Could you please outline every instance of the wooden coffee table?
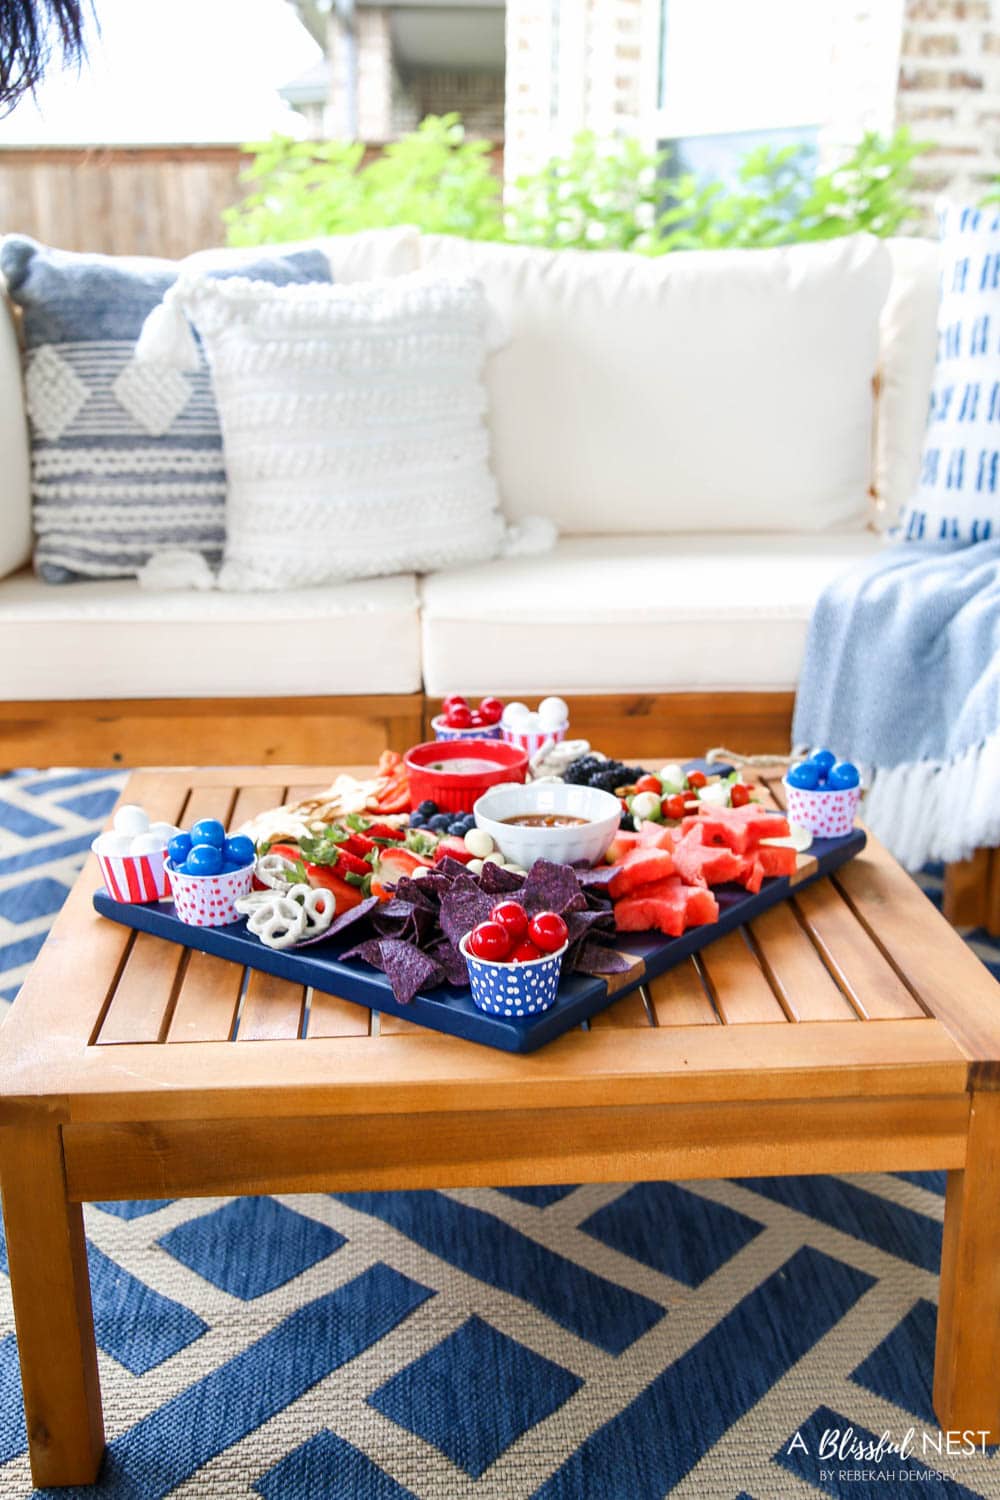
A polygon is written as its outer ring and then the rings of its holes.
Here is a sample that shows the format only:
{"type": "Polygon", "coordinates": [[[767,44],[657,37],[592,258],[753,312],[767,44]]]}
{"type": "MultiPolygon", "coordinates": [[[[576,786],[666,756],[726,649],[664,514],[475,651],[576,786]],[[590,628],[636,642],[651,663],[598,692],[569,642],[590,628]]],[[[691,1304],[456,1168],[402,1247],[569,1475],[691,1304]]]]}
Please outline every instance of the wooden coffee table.
{"type": "MultiPolygon", "coordinates": [[[[90,904],[99,879],[92,860],[66,903],[0,1035],[0,1175],[33,1475],[39,1485],[90,1483],[99,1471],[104,1437],[81,1205],[85,1201],[185,1196],[948,1168],[934,1398],[942,1428],[1000,1433],[1000,1092],[1000,988],[895,862],[873,843],[861,857],[649,986],[531,1056],[505,1054],[379,1015],[99,919],[90,904]]],[[[231,824],[332,778],[334,768],[137,772],[124,797],[173,822],[214,815],[231,824]]]]}

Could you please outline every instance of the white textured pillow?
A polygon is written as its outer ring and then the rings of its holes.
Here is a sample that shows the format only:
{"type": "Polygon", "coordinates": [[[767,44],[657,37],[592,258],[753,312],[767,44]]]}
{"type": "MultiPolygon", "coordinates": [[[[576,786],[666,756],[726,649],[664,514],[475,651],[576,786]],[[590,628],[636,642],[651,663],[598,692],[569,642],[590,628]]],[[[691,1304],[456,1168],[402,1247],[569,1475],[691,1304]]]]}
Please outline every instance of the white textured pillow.
{"type": "Polygon", "coordinates": [[[188,319],[202,339],[210,363],[223,435],[227,475],[226,542],[219,586],[230,589],[291,587],[474,562],[497,554],[506,541],[490,459],[483,366],[490,347],[489,306],[478,280],[432,277],[420,272],[381,281],[281,288],[243,279],[181,278],[146,324],[137,357],[183,363],[193,346],[188,319]]]}
{"type": "Polygon", "coordinates": [[[864,527],[871,518],[873,383],[879,353],[879,313],[890,286],[890,260],[883,243],[867,235],[774,249],[690,251],[651,259],[631,253],[541,249],[428,235],[421,238],[422,267],[438,274],[476,275],[512,331],[510,341],[487,372],[495,466],[505,511],[513,517],[542,512],[568,533],[651,533],[705,531],[815,531],[864,527]]]}

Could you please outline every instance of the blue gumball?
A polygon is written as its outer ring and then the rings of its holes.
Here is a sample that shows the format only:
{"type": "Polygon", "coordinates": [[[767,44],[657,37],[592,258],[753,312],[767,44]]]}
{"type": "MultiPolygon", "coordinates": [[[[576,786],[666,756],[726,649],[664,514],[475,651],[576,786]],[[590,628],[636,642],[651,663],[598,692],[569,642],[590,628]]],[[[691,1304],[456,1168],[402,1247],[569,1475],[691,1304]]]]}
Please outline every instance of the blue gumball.
{"type": "Polygon", "coordinates": [[[808,790],[815,790],[819,784],[820,774],[820,768],[814,761],[810,760],[792,767],[787,774],[787,781],[789,785],[799,789],[808,790]]]}
{"type": "Polygon", "coordinates": [[[206,818],[195,822],[190,831],[192,846],[207,844],[221,850],[225,843],[225,831],[222,823],[216,819],[206,818]]]}
{"type": "Polygon", "coordinates": [[[818,749],[810,755],[809,762],[820,768],[820,780],[825,778],[836,761],[836,756],[827,749],[818,749]]]}
{"type": "Polygon", "coordinates": [[[246,868],[246,861],[226,861],[223,866],[222,873],[227,875],[236,873],[246,868]]]}
{"type": "Polygon", "coordinates": [[[253,862],[257,856],[253,841],[247,835],[235,835],[225,840],[223,851],[224,860],[227,865],[231,864],[240,869],[253,862]]]}
{"type": "Polygon", "coordinates": [[[842,762],[833,766],[828,773],[827,782],[829,790],[848,790],[858,787],[860,783],[860,777],[858,769],[852,762],[842,762]]]}
{"type": "Polygon", "coordinates": [[[182,869],[192,846],[191,836],[186,833],[179,833],[168,842],[167,849],[168,856],[175,869],[182,869]]]}
{"type": "Polygon", "coordinates": [[[223,858],[221,848],[207,843],[198,843],[193,845],[185,863],[185,873],[194,876],[206,877],[218,875],[223,870],[223,858]]]}

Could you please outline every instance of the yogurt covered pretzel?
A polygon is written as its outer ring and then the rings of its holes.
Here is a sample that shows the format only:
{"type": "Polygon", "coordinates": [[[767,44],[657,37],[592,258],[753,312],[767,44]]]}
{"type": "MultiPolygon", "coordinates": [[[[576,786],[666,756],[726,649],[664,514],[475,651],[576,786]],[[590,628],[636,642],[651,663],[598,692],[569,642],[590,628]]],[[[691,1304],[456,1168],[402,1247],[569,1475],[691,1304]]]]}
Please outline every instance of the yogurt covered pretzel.
{"type": "Polygon", "coordinates": [[[590,752],[590,743],[582,738],[551,743],[542,746],[531,759],[529,763],[529,772],[531,781],[548,780],[561,780],[563,771],[575,760],[590,752]]]}

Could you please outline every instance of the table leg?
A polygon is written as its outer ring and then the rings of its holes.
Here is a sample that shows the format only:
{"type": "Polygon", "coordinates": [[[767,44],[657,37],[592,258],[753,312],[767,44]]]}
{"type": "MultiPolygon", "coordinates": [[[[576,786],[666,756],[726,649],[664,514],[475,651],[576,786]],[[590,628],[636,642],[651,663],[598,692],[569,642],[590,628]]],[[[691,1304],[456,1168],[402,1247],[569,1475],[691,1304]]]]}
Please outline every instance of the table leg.
{"type": "Polygon", "coordinates": [[[997,1362],[1000,1357],[1000,1092],[977,1092],[972,1098],[966,1168],[949,1171],[946,1196],[934,1383],[934,1407],[943,1430],[987,1433],[987,1442],[1000,1442],[1000,1384],[997,1379],[997,1362]]]}
{"type": "Polygon", "coordinates": [[[95,1481],[104,1450],[104,1432],[86,1250],[81,1205],[67,1202],[61,1131],[58,1125],[49,1122],[0,1128],[0,1174],[10,1279],[22,1378],[32,1476],[38,1486],[86,1484],[95,1481]]]}

